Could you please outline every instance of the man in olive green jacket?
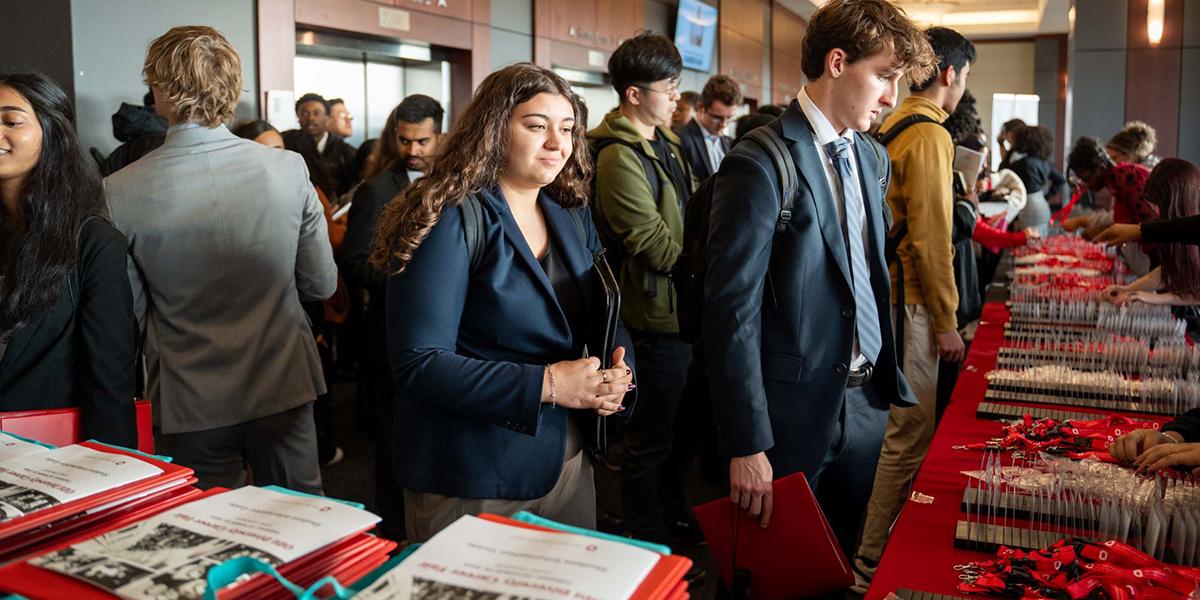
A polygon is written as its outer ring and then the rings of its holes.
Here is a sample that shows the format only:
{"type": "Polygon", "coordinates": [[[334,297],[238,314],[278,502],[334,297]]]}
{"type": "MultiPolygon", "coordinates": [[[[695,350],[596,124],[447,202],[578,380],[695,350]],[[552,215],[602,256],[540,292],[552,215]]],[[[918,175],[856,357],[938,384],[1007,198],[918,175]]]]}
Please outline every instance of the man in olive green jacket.
{"type": "Polygon", "coordinates": [[[681,252],[683,238],[682,208],[696,185],[680,147],[680,141],[666,126],[679,98],[678,79],[683,67],[680,56],[669,38],[645,32],[623,43],[611,56],[608,67],[621,104],[587,135],[596,157],[594,206],[598,228],[611,253],[620,257],[619,281],[622,292],[622,319],[632,335],[638,364],[639,401],[627,424],[624,441],[625,457],[622,467],[624,515],[633,537],[670,544],[669,532],[695,538],[694,529],[683,500],[683,486],[698,432],[672,431],[691,356],[691,347],[679,338],[674,286],[669,274],[681,252]]]}

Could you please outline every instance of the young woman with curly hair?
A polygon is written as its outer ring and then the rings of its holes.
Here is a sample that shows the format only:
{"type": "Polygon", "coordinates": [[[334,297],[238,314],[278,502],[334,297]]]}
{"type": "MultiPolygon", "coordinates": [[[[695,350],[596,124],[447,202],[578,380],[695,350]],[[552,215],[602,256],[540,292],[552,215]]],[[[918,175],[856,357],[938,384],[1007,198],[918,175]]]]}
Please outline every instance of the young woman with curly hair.
{"type": "Polygon", "coordinates": [[[614,350],[611,369],[600,369],[599,345],[586,346],[605,314],[601,289],[592,267],[601,247],[585,206],[591,168],[578,107],[566,82],[553,72],[527,63],[506,67],[485,78],[427,175],[407,187],[382,215],[372,261],[390,274],[386,293],[389,360],[397,388],[393,452],[394,476],[404,489],[406,531],[411,541],[424,541],[464,514],[526,510],[579,526],[595,527],[595,491],[579,425],[583,417],[623,412],[622,399],[634,387],[622,346],[614,350]]]}

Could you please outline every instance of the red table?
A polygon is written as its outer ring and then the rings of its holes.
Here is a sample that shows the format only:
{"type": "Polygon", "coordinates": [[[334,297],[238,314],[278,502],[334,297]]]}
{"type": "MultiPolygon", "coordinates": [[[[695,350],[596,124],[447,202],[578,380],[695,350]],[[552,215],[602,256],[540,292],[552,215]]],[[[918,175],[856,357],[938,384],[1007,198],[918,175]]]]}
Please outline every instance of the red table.
{"type": "MultiPolygon", "coordinates": [[[[933,497],[932,503],[922,504],[909,500],[903,507],[866,598],[872,600],[883,598],[890,592],[903,588],[935,593],[963,595],[955,589],[960,580],[953,566],[992,557],[989,553],[958,549],[954,545],[956,522],[964,517],[961,502],[967,479],[961,472],[979,469],[980,452],[952,449],[957,445],[984,441],[1001,435],[1000,422],[975,418],[977,406],[984,398],[987,384],[985,374],[994,368],[1009,314],[1003,302],[985,304],[979,326],[949,404],[936,431],[929,451],[918,473],[912,490],[933,497]]],[[[1073,407],[1061,407],[1102,415],[1106,413],[1073,407]]]]}

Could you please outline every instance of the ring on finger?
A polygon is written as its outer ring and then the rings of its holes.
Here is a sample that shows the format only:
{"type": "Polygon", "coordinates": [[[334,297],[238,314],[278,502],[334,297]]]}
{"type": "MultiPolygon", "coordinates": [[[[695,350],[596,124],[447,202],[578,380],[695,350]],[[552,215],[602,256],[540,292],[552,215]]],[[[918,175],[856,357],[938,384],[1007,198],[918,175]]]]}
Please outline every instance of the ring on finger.
{"type": "Polygon", "coordinates": [[[609,375],[608,371],[602,371],[602,380],[605,384],[609,382],[609,375]]]}

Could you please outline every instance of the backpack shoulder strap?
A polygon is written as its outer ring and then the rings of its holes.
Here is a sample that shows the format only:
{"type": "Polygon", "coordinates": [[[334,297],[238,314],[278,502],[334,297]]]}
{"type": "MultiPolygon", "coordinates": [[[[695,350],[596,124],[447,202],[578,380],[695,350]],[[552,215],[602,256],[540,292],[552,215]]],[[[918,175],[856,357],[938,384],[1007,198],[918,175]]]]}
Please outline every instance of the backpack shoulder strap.
{"type": "Polygon", "coordinates": [[[786,230],[791,219],[798,185],[799,176],[794,160],[786,143],[775,129],[767,125],[756,129],[747,134],[747,138],[752,140],[766,150],[780,178],[781,186],[781,207],[775,231],[781,233],[786,230]]]}
{"type": "Polygon", "coordinates": [[[877,140],[881,145],[886,146],[898,136],[902,132],[910,126],[920,123],[939,123],[934,119],[924,114],[912,114],[903,118],[886,132],[879,132],[877,140]]]}
{"type": "Polygon", "coordinates": [[[464,236],[468,254],[471,274],[475,273],[482,257],[484,243],[482,222],[483,218],[482,204],[476,194],[470,194],[463,201],[461,205],[462,212],[464,236]]]}
{"type": "Polygon", "coordinates": [[[619,145],[629,148],[638,158],[643,168],[649,186],[655,198],[656,204],[661,194],[661,187],[657,170],[653,164],[652,160],[642,152],[641,147],[627,141],[615,138],[607,138],[598,141],[593,147],[593,156],[594,162],[598,163],[599,157],[602,151],[610,146],[619,145]]]}

